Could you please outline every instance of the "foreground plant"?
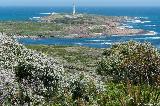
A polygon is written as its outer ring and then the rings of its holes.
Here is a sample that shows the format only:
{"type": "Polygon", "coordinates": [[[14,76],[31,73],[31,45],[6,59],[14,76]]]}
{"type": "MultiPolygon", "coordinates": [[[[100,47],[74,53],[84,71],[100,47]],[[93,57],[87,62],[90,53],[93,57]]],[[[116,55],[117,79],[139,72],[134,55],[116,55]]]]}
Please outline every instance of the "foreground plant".
{"type": "Polygon", "coordinates": [[[130,41],[130,42],[118,44],[113,45],[112,47],[104,51],[102,60],[101,61],[98,66],[97,70],[98,74],[104,76],[112,78],[110,79],[111,83],[107,83],[106,91],[105,95],[101,96],[100,97],[100,101],[101,105],[114,105],[112,104],[119,106],[119,105],[124,106],[159,106],[160,104],[160,52],[149,43],[142,43],[130,41]]]}
{"type": "Polygon", "coordinates": [[[104,57],[101,62],[100,62],[98,67],[97,72],[102,75],[107,75],[111,76],[114,80],[115,82],[119,82],[121,81],[125,82],[129,80],[133,83],[136,84],[142,84],[144,83],[150,85],[160,85],[160,55],[159,51],[155,48],[149,43],[142,43],[130,41],[130,42],[120,44],[116,44],[111,47],[104,52],[104,57]]]}
{"type": "MultiPolygon", "coordinates": [[[[90,89],[88,87],[92,84],[94,91],[97,92],[101,91],[99,82],[98,78],[93,78],[92,75],[84,73],[82,78],[80,73],[73,73],[65,72],[62,65],[57,61],[53,58],[29,49],[18,43],[13,39],[7,36],[3,35],[4,36],[0,36],[0,85],[2,89],[0,92],[0,100],[1,104],[6,105],[22,105],[20,106],[27,105],[48,105],[55,104],[66,105],[70,104],[69,100],[73,102],[77,101],[77,97],[79,98],[83,98],[84,96],[89,99],[88,100],[93,100],[93,95],[92,97],[93,92],[90,93],[90,89]],[[77,87],[81,87],[81,89],[83,85],[83,90],[81,90],[81,92],[82,96],[78,95],[78,96],[74,95],[80,91],[76,91],[77,87]],[[81,83],[80,86],[75,83],[81,83]],[[64,94],[68,94],[65,98],[64,94]],[[80,78],[81,76],[81,80],[77,80],[80,78]],[[72,97],[72,99],[66,99],[69,98],[72,97]]],[[[83,102],[87,100],[86,99],[81,99],[83,102]]]]}
{"type": "Polygon", "coordinates": [[[127,84],[122,83],[116,84],[118,83],[109,82],[111,83],[107,83],[105,89],[106,89],[105,93],[101,94],[100,93],[97,97],[98,101],[99,99],[98,104],[101,106],[159,106],[160,104],[160,87],[149,86],[143,85],[134,85],[128,82],[127,84]]]}

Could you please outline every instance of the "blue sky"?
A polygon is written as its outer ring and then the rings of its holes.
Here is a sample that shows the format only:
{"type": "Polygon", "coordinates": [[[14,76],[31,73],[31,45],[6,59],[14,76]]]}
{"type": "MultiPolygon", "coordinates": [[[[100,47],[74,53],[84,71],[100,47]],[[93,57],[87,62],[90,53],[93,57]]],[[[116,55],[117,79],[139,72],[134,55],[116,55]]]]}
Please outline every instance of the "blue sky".
{"type": "MultiPolygon", "coordinates": [[[[77,4],[80,6],[160,6],[160,0],[77,0],[77,4]]],[[[72,0],[0,0],[0,6],[71,6],[72,4],[72,0]]]]}

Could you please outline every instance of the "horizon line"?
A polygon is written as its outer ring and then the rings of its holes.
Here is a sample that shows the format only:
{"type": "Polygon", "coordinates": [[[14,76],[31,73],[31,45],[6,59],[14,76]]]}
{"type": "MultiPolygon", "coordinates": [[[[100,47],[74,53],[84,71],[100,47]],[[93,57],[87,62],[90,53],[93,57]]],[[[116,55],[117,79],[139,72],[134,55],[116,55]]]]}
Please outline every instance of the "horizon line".
{"type": "MultiPolygon", "coordinates": [[[[74,7],[72,5],[70,6],[57,6],[59,5],[55,6],[43,6],[45,5],[40,6],[36,6],[28,5],[24,6],[20,5],[14,6],[13,5],[3,6],[0,5],[0,7],[74,7]]],[[[82,6],[76,6],[76,8],[83,7],[115,7],[113,8],[118,7],[160,7],[160,6],[86,6],[88,5],[84,6],[80,5],[82,6]]]]}

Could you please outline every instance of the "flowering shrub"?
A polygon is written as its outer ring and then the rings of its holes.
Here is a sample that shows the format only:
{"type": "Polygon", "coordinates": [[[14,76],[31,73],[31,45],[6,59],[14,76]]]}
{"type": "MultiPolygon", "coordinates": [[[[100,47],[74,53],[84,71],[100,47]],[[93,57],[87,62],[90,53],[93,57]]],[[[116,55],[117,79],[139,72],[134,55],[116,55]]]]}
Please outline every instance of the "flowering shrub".
{"type": "Polygon", "coordinates": [[[53,58],[47,56],[42,53],[40,53],[31,50],[18,43],[13,39],[9,37],[4,35],[0,35],[0,88],[1,86],[0,93],[0,102],[1,102],[5,105],[11,104],[12,105],[52,105],[50,104],[72,105],[74,102],[79,104],[81,103],[93,101],[94,97],[95,97],[96,93],[101,92],[103,89],[103,83],[100,82],[98,77],[93,77],[93,75],[88,73],[81,74],[80,72],[72,73],[64,71],[63,66],[57,61],[53,58]]]}
{"type": "MultiPolygon", "coordinates": [[[[15,95],[14,93],[18,93],[17,97],[11,97],[11,101],[14,103],[20,104],[24,104],[25,100],[21,99],[23,98],[25,99],[27,97],[32,100],[37,100],[33,102],[42,101],[44,101],[42,99],[47,95],[49,95],[54,92],[60,92],[62,86],[63,80],[61,80],[64,72],[63,67],[58,64],[55,60],[44,55],[27,49],[23,46],[17,43],[17,42],[10,38],[5,36],[1,36],[0,39],[0,51],[1,49],[0,56],[0,60],[1,74],[2,72],[7,75],[3,75],[3,77],[2,77],[5,81],[1,80],[4,82],[0,84],[5,88],[8,83],[11,85],[10,88],[14,89],[13,93],[14,94],[10,94],[11,96],[15,95]],[[54,86],[53,88],[53,84],[54,84],[59,86],[54,86]],[[21,98],[18,101],[17,98],[21,98]]],[[[32,101],[27,101],[30,102],[32,101]]]]}
{"type": "Polygon", "coordinates": [[[155,48],[149,43],[142,43],[130,41],[130,42],[120,44],[116,44],[111,47],[104,52],[104,57],[101,62],[100,62],[98,67],[97,72],[102,75],[108,75],[114,78],[112,79],[117,82],[122,81],[128,81],[128,80],[135,84],[140,84],[145,83],[150,85],[154,84],[159,85],[160,83],[160,56],[159,51],[155,48]]]}

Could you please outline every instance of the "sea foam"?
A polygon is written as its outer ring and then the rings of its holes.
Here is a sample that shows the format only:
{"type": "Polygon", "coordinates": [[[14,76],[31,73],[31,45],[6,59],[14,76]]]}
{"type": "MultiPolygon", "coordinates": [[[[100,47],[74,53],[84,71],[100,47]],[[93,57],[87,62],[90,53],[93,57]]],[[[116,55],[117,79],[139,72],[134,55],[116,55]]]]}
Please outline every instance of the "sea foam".
{"type": "Polygon", "coordinates": [[[49,15],[58,14],[55,12],[51,12],[47,13],[39,13],[42,15],[49,15]]]}
{"type": "Polygon", "coordinates": [[[136,40],[155,40],[160,39],[160,37],[145,37],[141,38],[133,38],[136,40]]]}
{"type": "Polygon", "coordinates": [[[112,40],[86,40],[86,41],[91,42],[106,42],[107,41],[107,42],[112,40]]]}
{"type": "Polygon", "coordinates": [[[41,14],[48,15],[53,13],[39,13],[41,14]]]}
{"type": "Polygon", "coordinates": [[[146,25],[144,26],[151,27],[156,27],[156,25],[146,25]]]}
{"type": "Polygon", "coordinates": [[[112,43],[106,42],[102,43],[99,44],[111,45],[112,45],[112,43]]]}
{"type": "Polygon", "coordinates": [[[150,31],[146,34],[144,35],[157,35],[158,33],[154,31],[150,31]]]}
{"type": "Polygon", "coordinates": [[[141,24],[146,23],[150,23],[152,21],[144,21],[136,19],[137,20],[130,20],[126,22],[133,23],[143,23],[141,24]]]}
{"type": "Polygon", "coordinates": [[[31,17],[34,19],[38,19],[42,17],[40,17],[31,17]]]}

